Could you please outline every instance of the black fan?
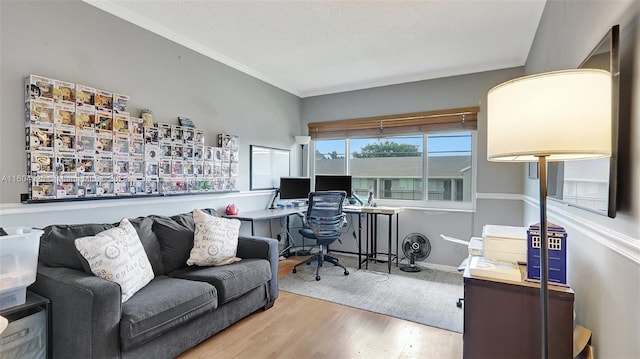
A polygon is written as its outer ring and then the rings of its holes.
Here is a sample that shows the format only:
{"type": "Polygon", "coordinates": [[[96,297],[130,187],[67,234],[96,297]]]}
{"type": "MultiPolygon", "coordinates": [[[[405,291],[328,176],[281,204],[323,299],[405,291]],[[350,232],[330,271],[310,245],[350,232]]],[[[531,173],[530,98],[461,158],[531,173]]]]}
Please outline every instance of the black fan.
{"type": "Polygon", "coordinates": [[[409,265],[400,267],[400,270],[407,272],[418,272],[422,269],[415,264],[416,260],[424,260],[429,256],[431,249],[430,240],[425,236],[418,233],[413,233],[408,235],[403,239],[402,248],[405,256],[410,259],[409,265]]]}

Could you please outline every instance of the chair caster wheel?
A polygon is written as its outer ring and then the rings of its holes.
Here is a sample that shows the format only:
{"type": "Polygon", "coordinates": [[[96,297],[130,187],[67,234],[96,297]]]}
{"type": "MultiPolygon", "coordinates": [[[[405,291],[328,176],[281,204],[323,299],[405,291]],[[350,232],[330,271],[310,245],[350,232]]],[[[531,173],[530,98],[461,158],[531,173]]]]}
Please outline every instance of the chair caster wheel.
{"type": "Polygon", "coordinates": [[[344,272],[345,277],[346,276],[350,274],[349,273],[346,269],[344,272]]]}
{"type": "Polygon", "coordinates": [[[317,276],[315,277],[316,281],[320,281],[321,279],[321,277],[319,276],[317,276]]]}
{"type": "Polygon", "coordinates": [[[292,273],[297,273],[297,269],[295,268],[293,268],[292,273]]]}

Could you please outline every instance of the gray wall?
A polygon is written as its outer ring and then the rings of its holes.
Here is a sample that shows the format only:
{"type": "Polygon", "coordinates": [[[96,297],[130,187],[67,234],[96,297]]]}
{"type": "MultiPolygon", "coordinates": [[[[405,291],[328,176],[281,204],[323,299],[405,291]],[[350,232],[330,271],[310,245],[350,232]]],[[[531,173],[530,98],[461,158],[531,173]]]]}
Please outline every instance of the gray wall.
{"type": "MultiPolygon", "coordinates": [[[[548,1],[532,48],[525,69],[526,74],[577,67],[609,29],[616,24],[620,24],[621,88],[621,132],[618,215],[614,219],[559,204],[555,202],[549,202],[549,219],[566,227],[568,235],[568,279],[576,295],[575,309],[577,322],[593,331],[593,342],[597,357],[608,358],[640,358],[640,269],[640,165],[640,125],[640,1],[568,1],[548,1]]],[[[525,222],[537,221],[538,196],[537,181],[525,180],[525,193],[526,199],[525,222]]]]}
{"type": "MultiPolygon", "coordinates": [[[[0,51],[1,55],[0,84],[0,175],[9,177],[26,174],[26,155],[24,151],[24,111],[23,78],[29,73],[87,85],[132,96],[129,111],[136,116],[141,108],[152,108],[156,122],[177,124],[177,116],[188,116],[197,126],[206,130],[206,144],[214,146],[218,132],[236,134],[240,136],[240,191],[249,191],[249,144],[257,144],[292,150],[291,164],[299,164],[299,148],[292,137],[301,133],[299,98],[82,2],[73,1],[0,1],[0,51]]],[[[238,202],[242,211],[265,208],[270,199],[268,194],[260,194],[254,201],[245,195],[239,197],[216,195],[183,196],[178,199],[109,200],[71,205],[55,204],[19,205],[19,194],[28,191],[25,183],[14,183],[5,179],[0,185],[0,225],[42,225],[54,222],[63,223],[109,220],[117,220],[122,216],[164,212],[169,214],[192,210],[196,206],[223,208],[230,202],[238,202]],[[34,214],[42,209],[51,215],[34,214]]],[[[298,174],[299,166],[292,165],[292,174],[298,174]]]]}
{"type": "MultiPolygon", "coordinates": [[[[302,118],[304,123],[344,119],[475,106],[480,106],[478,117],[477,158],[477,187],[476,210],[463,212],[422,209],[407,210],[400,214],[400,240],[409,233],[416,232],[423,233],[430,239],[432,250],[427,262],[441,265],[456,266],[466,257],[466,249],[459,245],[441,240],[440,234],[466,239],[472,236],[480,236],[484,224],[522,225],[523,207],[522,197],[524,177],[523,164],[506,164],[487,162],[486,157],[486,94],[490,88],[502,82],[523,75],[523,68],[508,69],[465,75],[328,95],[304,98],[302,106],[302,118]]],[[[354,250],[354,241],[346,240],[341,244],[332,245],[332,249],[354,250]]],[[[386,219],[380,226],[380,233],[387,235],[386,219]]]]}

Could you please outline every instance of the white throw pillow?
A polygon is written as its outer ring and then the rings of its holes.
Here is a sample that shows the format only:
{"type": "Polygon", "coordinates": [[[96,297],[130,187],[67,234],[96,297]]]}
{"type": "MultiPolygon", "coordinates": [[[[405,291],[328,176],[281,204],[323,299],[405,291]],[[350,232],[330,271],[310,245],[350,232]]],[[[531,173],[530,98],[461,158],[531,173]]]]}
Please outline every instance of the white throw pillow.
{"type": "Polygon", "coordinates": [[[99,233],[94,236],[83,237],[75,240],[75,246],[82,256],[87,260],[93,274],[104,279],[120,284],[122,295],[121,301],[125,302],[154,278],[154,274],[151,265],[137,233],[132,224],[125,218],[120,223],[118,227],[112,228],[99,233]]]}
{"type": "Polygon", "coordinates": [[[194,245],[190,253],[190,257],[187,261],[187,265],[214,266],[229,264],[241,260],[240,258],[236,257],[240,224],[240,220],[216,217],[212,216],[197,209],[193,210],[193,216],[195,224],[194,239],[194,245]]]}

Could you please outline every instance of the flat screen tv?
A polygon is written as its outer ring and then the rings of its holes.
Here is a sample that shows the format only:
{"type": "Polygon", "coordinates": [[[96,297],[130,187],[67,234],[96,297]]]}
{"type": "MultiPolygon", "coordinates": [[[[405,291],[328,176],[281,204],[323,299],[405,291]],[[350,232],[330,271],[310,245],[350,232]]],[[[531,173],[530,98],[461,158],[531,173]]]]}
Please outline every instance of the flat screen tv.
{"type": "Polygon", "coordinates": [[[309,195],[310,189],[310,178],[296,177],[280,177],[280,199],[284,200],[303,199],[307,199],[309,195]]]}
{"type": "Polygon", "coordinates": [[[352,197],[352,176],[348,175],[315,175],[315,191],[341,190],[346,192],[347,198],[352,197]]]}

